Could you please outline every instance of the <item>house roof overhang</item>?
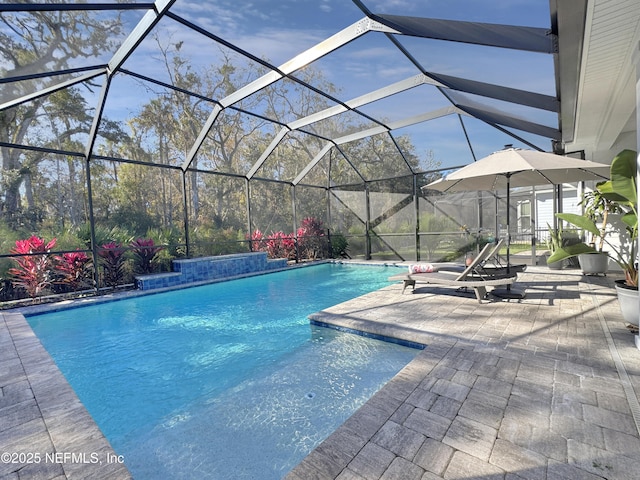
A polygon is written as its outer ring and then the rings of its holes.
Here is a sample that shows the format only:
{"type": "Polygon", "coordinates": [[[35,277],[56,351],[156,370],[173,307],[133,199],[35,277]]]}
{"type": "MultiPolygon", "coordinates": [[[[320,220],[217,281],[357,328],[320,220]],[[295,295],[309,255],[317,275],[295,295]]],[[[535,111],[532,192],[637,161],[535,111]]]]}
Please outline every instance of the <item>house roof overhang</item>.
{"type": "Polygon", "coordinates": [[[640,3],[634,0],[573,0],[569,2],[558,0],[550,0],[552,27],[558,35],[558,52],[556,60],[556,78],[561,104],[560,120],[562,135],[561,149],[567,152],[584,152],[585,158],[592,160],[609,161],[615,153],[624,148],[637,149],[636,100],[636,72],[634,56],[640,41],[640,3]]]}

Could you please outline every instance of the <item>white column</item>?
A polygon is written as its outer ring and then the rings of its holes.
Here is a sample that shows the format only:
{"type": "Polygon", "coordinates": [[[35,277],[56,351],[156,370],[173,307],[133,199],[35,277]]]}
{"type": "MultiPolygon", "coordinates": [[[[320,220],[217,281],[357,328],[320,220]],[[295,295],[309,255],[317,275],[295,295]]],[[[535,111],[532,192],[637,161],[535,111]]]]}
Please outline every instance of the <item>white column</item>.
{"type": "MultiPolygon", "coordinates": [[[[640,153],[640,42],[636,47],[632,60],[636,67],[636,96],[635,100],[636,104],[636,152],[640,153]]],[[[640,172],[640,155],[638,155],[637,160],[636,180],[637,194],[637,198],[640,198],[640,175],[637,173],[640,172]]],[[[636,335],[635,339],[635,343],[638,349],[640,349],[640,335],[636,335]]],[[[638,244],[637,247],[637,252],[640,252],[640,235],[637,240],[638,244]]],[[[640,312],[640,296],[639,294],[638,303],[638,312],[640,312]]]]}

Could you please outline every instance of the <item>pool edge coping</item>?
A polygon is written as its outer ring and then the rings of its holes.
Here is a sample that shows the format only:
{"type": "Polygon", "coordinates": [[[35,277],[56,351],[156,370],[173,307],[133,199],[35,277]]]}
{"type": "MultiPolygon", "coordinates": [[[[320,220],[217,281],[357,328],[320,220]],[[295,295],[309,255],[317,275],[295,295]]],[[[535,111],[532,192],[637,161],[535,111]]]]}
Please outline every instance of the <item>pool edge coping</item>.
{"type": "MultiPolygon", "coordinates": [[[[59,478],[54,464],[58,464],[62,469],[65,478],[84,478],[128,480],[133,477],[97,424],[40,341],[22,313],[14,312],[0,312],[0,314],[14,348],[23,373],[19,381],[26,381],[36,404],[38,415],[34,418],[30,418],[27,423],[33,422],[39,419],[43,422],[45,430],[18,438],[9,444],[24,451],[5,452],[11,454],[23,454],[24,463],[15,463],[15,468],[9,475],[27,468],[38,471],[42,478],[59,478]],[[45,451],[35,451],[46,444],[45,451]],[[47,472],[51,472],[51,476],[47,476],[47,472]]],[[[25,424],[20,424],[13,428],[19,431],[25,424]]],[[[19,398],[17,404],[21,403],[19,398]]]]}
{"type": "MultiPolygon", "coordinates": [[[[54,452],[37,452],[44,458],[45,453],[72,454],[83,460],[77,461],[61,462],[65,478],[86,478],[118,480],[132,480],[133,478],[125,463],[107,462],[102,459],[119,457],[112,446],[50,355],[33,331],[24,314],[17,312],[0,312],[0,316],[4,321],[36,403],[54,452]],[[99,458],[99,462],[93,463],[92,458],[99,458]]],[[[379,334],[323,322],[312,320],[313,314],[308,317],[311,324],[398,344],[418,349],[416,356],[386,383],[329,435],[327,439],[344,431],[361,414],[377,404],[379,399],[386,396],[385,392],[397,388],[397,382],[406,380],[407,373],[423,363],[422,355],[428,345],[402,338],[403,335],[392,336],[379,334]]],[[[25,466],[16,465],[16,472],[25,466]]],[[[47,478],[59,478],[56,474],[47,478]]]]}
{"type": "Polygon", "coordinates": [[[56,302],[38,304],[23,306],[0,310],[0,313],[19,313],[24,315],[25,317],[34,316],[100,304],[132,298],[159,294],[191,288],[204,286],[274,273],[284,272],[293,269],[304,268],[331,262],[326,260],[291,265],[281,269],[276,269],[265,271],[255,272],[220,278],[161,288],[150,290],[142,290],[138,289],[110,292],[99,295],[63,300],[56,302]]]}
{"type": "MultiPolygon", "coordinates": [[[[91,454],[98,453],[99,458],[117,458],[117,454],[66,378],[34,332],[26,317],[66,310],[135,297],[149,295],[283,271],[293,268],[302,268],[325,263],[377,266],[384,267],[398,265],[387,262],[366,263],[357,261],[337,261],[326,260],[295,265],[284,269],[248,274],[192,284],[149,291],[134,290],[84,299],[77,299],[0,311],[0,318],[3,319],[16,350],[18,360],[21,364],[43,421],[54,452],[80,454],[91,460],[91,454]],[[74,414],[70,415],[68,410],[73,410],[74,414]],[[67,437],[71,437],[69,442],[65,442],[67,437]]],[[[72,463],[62,463],[65,478],[73,477],[122,480],[129,480],[133,478],[124,463],[72,463]]],[[[409,340],[396,332],[392,335],[351,328],[327,322],[323,327],[346,331],[422,350],[427,346],[425,342],[409,340]]],[[[380,388],[384,389],[415,361],[416,357],[380,388]]],[[[312,321],[312,317],[324,311],[309,315],[310,324],[320,324],[325,322],[312,321]]],[[[375,397],[376,393],[359,408],[363,408],[375,397]]],[[[55,475],[45,478],[59,478],[55,475]]],[[[344,422],[336,430],[342,429],[344,422]]],[[[354,298],[368,295],[364,294],[354,298]]]]}

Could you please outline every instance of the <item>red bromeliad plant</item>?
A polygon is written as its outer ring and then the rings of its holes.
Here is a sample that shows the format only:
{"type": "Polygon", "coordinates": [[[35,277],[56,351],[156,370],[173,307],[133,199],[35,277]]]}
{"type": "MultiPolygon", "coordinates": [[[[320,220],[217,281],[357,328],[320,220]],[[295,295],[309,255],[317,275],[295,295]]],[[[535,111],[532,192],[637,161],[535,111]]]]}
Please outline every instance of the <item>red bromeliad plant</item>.
{"type": "Polygon", "coordinates": [[[327,248],[324,230],[322,221],[319,220],[313,217],[309,217],[302,220],[301,225],[297,232],[298,242],[301,255],[306,258],[315,259],[323,256],[327,248]]]}
{"type": "Polygon", "coordinates": [[[56,283],[67,285],[73,290],[78,290],[91,286],[90,258],[83,252],[78,251],[76,252],[69,252],[55,257],[56,263],[55,268],[61,277],[56,283]]]}
{"type": "Polygon", "coordinates": [[[137,273],[145,274],[152,273],[153,269],[152,263],[157,253],[161,251],[163,247],[156,247],[154,243],[153,239],[145,239],[139,238],[139,239],[132,241],[130,245],[134,254],[136,261],[136,267],[137,273]]]}
{"type": "Polygon", "coordinates": [[[114,287],[123,282],[124,276],[124,270],[125,258],[124,254],[125,250],[120,244],[113,241],[102,245],[98,251],[98,255],[101,260],[100,262],[103,268],[103,279],[106,286],[114,287]]]}
{"type": "Polygon", "coordinates": [[[11,258],[16,262],[17,266],[9,270],[9,274],[14,277],[13,284],[24,289],[33,300],[44,293],[51,285],[54,279],[53,274],[53,258],[49,251],[57,244],[55,238],[47,243],[41,238],[36,236],[29,237],[31,238],[16,241],[16,246],[9,252],[20,256],[11,258]]]}
{"type": "Polygon", "coordinates": [[[264,238],[264,234],[259,230],[256,229],[251,235],[250,237],[247,234],[247,238],[250,238],[251,250],[255,252],[264,251],[266,250],[266,243],[264,238]]]}
{"type": "Polygon", "coordinates": [[[267,252],[269,258],[283,258],[292,259],[296,258],[296,236],[299,249],[299,255],[303,258],[315,259],[325,255],[328,249],[327,238],[321,221],[313,217],[309,217],[302,220],[301,225],[297,230],[295,234],[285,234],[283,231],[273,232],[267,237],[259,230],[255,230],[251,235],[246,238],[250,240],[252,252],[261,251],[267,252]]]}
{"type": "Polygon", "coordinates": [[[277,232],[272,232],[272,234],[267,237],[266,246],[266,250],[270,258],[285,258],[290,259],[295,258],[295,240],[293,234],[286,234],[281,231],[277,232]]]}

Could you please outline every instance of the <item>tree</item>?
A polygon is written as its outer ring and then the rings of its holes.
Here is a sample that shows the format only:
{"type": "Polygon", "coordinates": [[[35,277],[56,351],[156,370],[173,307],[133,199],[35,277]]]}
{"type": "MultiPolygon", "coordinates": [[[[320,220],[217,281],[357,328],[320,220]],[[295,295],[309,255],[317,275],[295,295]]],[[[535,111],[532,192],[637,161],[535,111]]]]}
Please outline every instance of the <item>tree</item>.
{"type": "Polygon", "coordinates": [[[434,261],[436,260],[435,253],[441,242],[445,238],[442,233],[454,230],[457,226],[448,217],[424,212],[420,218],[420,224],[422,232],[427,233],[421,237],[420,245],[427,250],[428,259],[434,261]]]}
{"type": "MultiPolygon", "coordinates": [[[[246,205],[245,184],[237,175],[245,175],[267,147],[281,127],[266,119],[298,118],[327,107],[328,101],[295,82],[283,80],[257,92],[242,100],[241,109],[249,111],[263,111],[264,118],[247,114],[236,108],[227,108],[220,113],[187,171],[187,186],[193,227],[211,225],[220,228],[231,226],[242,230],[246,224],[246,205]]],[[[145,88],[154,92],[156,97],[145,105],[131,122],[134,138],[144,137],[148,140],[145,145],[156,163],[182,164],[214,105],[203,98],[220,100],[239,89],[263,70],[235,61],[228,52],[221,51],[219,64],[199,67],[191,64],[182,52],[182,44],[163,41],[169,37],[158,34],[155,38],[163,65],[171,81],[180,91],[166,90],[145,84],[145,88]],[[203,97],[186,95],[186,91],[200,93],[203,97]]],[[[253,182],[256,191],[260,190],[258,208],[265,207],[273,221],[259,227],[266,230],[291,230],[293,220],[289,202],[283,202],[281,194],[290,186],[259,185],[259,178],[291,181],[312,159],[315,154],[326,141],[307,134],[298,134],[286,139],[258,171],[253,182]]],[[[335,88],[321,79],[321,75],[309,69],[302,72],[306,80],[314,79],[314,85],[324,81],[327,91],[335,88]]],[[[159,179],[154,185],[165,193],[169,187],[159,179]]],[[[176,184],[172,190],[180,192],[176,184]]],[[[160,214],[172,210],[164,208],[160,214]]]]}
{"type": "MultiPolygon", "coordinates": [[[[75,59],[97,57],[101,52],[108,51],[115,45],[113,39],[121,34],[121,24],[119,16],[110,19],[91,15],[88,11],[31,12],[7,13],[0,16],[0,73],[3,78],[16,81],[4,83],[0,100],[4,101],[17,99],[30,92],[55,85],[61,78],[56,76],[26,79],[21,76],[36,73],[58,71],[69,68],[75,59]]],[[[79,132],[88,133],[91,119],[86,103],[76,87],[67,89],[0,111],[0,140],[5,143],[19,145],[28,144],[47,148],[61,148],[79,132]]],[[[16,148],[0,147],[2,197],[0,207],[0,218],[16,226],[21,222],[20,214],[34,207],[30,179],[37,166],[46,156],[43,152],[21,150],[16,148]],[[21,187],[25,193],[22,200],[21,187]]]]}

